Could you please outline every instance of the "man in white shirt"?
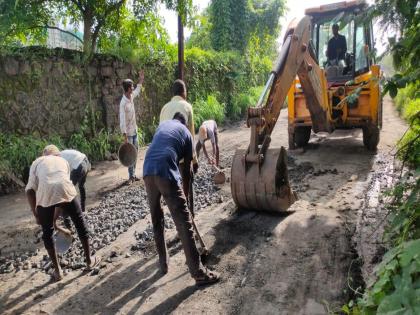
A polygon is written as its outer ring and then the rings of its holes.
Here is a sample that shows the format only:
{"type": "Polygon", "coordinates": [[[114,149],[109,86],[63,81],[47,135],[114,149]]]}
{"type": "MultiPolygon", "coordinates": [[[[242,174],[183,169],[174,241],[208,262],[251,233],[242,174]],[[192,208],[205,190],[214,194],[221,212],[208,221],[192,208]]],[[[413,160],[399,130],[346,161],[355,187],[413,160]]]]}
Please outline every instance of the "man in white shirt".
{"type": "Polygon", "coordinates": [[[54,270],[53,279],[57,281],[62,279],[61,271],[56,253],[53,236],[54,228],[54,216],[56,207],[63,209],[71,218],[75,226],[84,251],[88,271],[99,261],[91,257],[88,237],[89,233],[78,201],[76,189],[70,180],[70,167],[67,161],[59,156],[60,152],[56,146],[52,145],[45,146],[42,156],[36,159],[31,166],[29,176],[28,183],[25,189],[29,205],[37,223],[42,226],[44,245],[52,262],[54,270]]]}
{"type": "MultiPolygon", "coordinates": [[[[133,144],[138,151],[138,143],[137,128],[135,110],[133,99],[139,95],[140,95],[141,87],[143,83],[144,79],[144,72],[142,69],[139,73],[139,80],[137,85],[135,88],[133,81],[129,79],[125,79],[122,84],[124,92],[120,103],[119,110],[120,128],[126,142],[133,144]]],[[[129,178],[129,182],[140,180],[135,176],[136,162],[134,165],[128,168],[129,178]]]]}
{"type": "Polygon", "coordinates": [[[72,149],[68,149],[60,152],[60,156],[66,160],[69,164],[71,169],[70,178],[74,186],[78,185],[80,193],[80,201],[82,210],[84,213],[85,209],[86,195],[85,184],[87,175],[91,168],[91,165],[86,155],[76,150],[72,149]]]}
{"type": "Polygon", "coordinates": [[[204,154],[208,160],[210,164],[215,164],[219,168],[219,155],[218,136],[217,123],[213,120],[208,120],[203,122],[199,129],[199,140],[196,145],[196,149],[197,159],[202,146],[204,154]],[[212,146],[212,150],[213,156],[214,157],[210,158],[206,150],[205,141],[210,140],[212,146]]]}

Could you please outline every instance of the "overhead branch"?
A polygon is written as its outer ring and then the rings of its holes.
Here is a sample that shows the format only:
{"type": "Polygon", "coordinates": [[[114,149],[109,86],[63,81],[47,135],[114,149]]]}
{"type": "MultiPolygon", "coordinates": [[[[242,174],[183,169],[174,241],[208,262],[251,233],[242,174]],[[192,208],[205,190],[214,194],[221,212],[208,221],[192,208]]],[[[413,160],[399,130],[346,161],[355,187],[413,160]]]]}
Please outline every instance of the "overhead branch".
{"type": "Polygon", "coordinates": [[[75,34],[69,31],[61,29],[61,28],[53,26],[47,25],[36,25],[28,28],[26,29],[36,29],[40,28],[55,29],[72,36],[72,37],[76,38],[79,42],[83,44],[83,40],[75,34]]]}
{"type": "Polygon", "coordinates": [[[77,6],[79,10],[83,13],[85,12],[85,9],[82,4],[79,0],[70,0],[71,2],[77,6]]]}
{"type": "Polygon", "coordinates": [[[119,10],[121,6],[125,3],[126,0],[121,0],[119,1],[113,5],[107,8],[104,13],[98,20],[98,22],[96,26],[95,27],[92,38],[96,40],[99,34],[99,32],[101,28],[104,24],[106,20],[106,19],[111,12],[115,10],[119,10]]]}

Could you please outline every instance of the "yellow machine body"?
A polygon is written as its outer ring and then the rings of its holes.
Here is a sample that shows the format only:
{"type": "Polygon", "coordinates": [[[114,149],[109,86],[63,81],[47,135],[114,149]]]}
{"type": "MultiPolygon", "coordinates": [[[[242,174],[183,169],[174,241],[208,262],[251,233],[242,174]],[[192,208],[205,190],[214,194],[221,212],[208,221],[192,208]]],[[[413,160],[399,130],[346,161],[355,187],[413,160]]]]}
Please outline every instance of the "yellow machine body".
{"type": "MultiPolygon", "coordinates": [[[[293,149],[307,144],[310,138],[311,132],[332,132],[338,128],[361,128],[363,132],[363,143],[370,150],[376,149],[379,139],[379,129],[381,125],[382,107],[379,84],[380,68],[373,61],[369,53],[372,48],[373,40],[371,26],[364,24],[357,25],[356,15],[366,8],[365,1],[357,0],[337,3],[307,10],[307,15],[299,21],[294,21],[289,25],[283,45],[267,82],[256,106],[248,108],[247,124],[251,131],[249,147],[245,150],[237,150],[233,159],[231,174],[231,190],[233,198],[239,208],[283,212],[298,198],[290,187],[287,170],[287,156],[285,148],[270,149],[271,134],[277,121],[286,98],[288,102],[288,118],[289,148],[293,149]],[[350,36],[348,40],[350,53],[346,48],[345,60],[337,58],[331,60],[331,53],[325,62],[324,48],[329,35],[328,29],[340,19],[351,22],[342,29],[350,36]]],[[[339,51],[336,47],[337,57],[339,51]]]]}

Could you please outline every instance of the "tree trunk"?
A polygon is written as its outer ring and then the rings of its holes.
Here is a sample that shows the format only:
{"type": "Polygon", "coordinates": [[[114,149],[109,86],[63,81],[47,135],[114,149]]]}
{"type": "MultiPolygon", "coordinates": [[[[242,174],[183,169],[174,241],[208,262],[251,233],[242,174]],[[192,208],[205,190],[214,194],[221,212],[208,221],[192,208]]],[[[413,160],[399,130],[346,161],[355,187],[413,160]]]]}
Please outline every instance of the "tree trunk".
{"type": "Polygon", "coordinates": [[[85,54],[89,55],[93,52],[92,49],[92,33],[93,19],[92,12],[86,10],[83,15],[84,28],[83,41],[83,50],[85,54]]]}

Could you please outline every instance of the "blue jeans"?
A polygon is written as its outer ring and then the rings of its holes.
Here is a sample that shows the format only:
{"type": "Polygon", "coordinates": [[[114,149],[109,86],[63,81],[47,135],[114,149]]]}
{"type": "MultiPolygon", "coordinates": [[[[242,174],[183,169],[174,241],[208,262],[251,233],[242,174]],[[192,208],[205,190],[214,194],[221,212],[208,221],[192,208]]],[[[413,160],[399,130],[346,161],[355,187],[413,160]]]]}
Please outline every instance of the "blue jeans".
{"type": "MultiPolygon", "coordinates": [[[[135,135],[131,136],[127,136],[128,142],[134,145],[137,150],[138,150],[138,139],[137,132],[135,135]]],[[[134,165],[128,168],[129,178],[130,179],[134,177],[135,175],[136,163],[134,163],[134,165]]]]}

